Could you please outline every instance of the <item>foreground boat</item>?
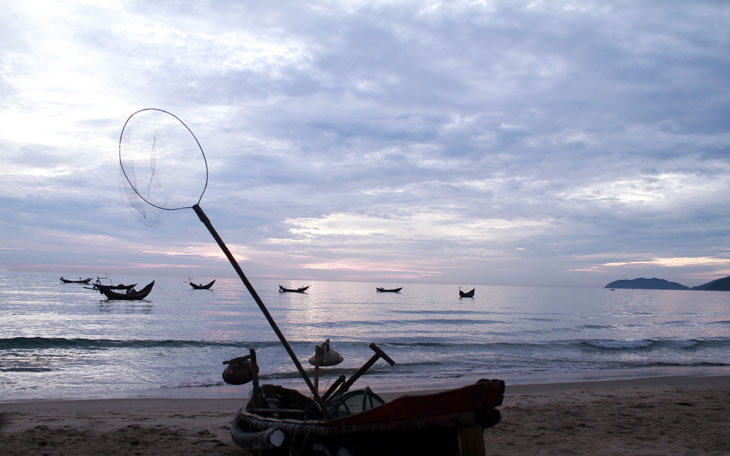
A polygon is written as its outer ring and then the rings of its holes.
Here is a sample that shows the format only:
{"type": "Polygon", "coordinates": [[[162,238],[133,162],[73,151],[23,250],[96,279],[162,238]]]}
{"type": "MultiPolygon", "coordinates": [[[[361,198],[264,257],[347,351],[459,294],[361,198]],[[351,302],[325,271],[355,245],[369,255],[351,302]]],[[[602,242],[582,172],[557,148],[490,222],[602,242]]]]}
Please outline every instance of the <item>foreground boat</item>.
{"type": "Polygon", "coordinates": [[[198,284],[194,283],[190,280],[189,283],[193,289],[209,289],[212,287],[216,280],[212,280],[212,281],[206,284],[198,284]]]}
{"type": "Polygon", "coordinates": [[[309,286],[293,289],[282,287],[284,286],[279,285],[279,292],[282,293],[288,292],[299,293],[304,293],[309,287],[309,286]]]}
{"type": "Polygon", "coordinates": [[[103,294],[110,300],[141,300],[145,298],[151,291],[156,281],[152,281],[143,288],[137,292],[134,288],[126,290],[127,291],[123,293],[117,292],[105,286],[99,287],[99,292],[103,294]]]}
{"type": "MultiPolygon", "coordinates": [[[[319,394],[318,384],[312,383],[301,362],[253,286],[199,204],[208,185],[208,169],[205,154],[196,137],[182,121],[171,113],[157,108],[146,108],[133,113],[124,124],[119,143],[120,165],[125,178],[135,192],[143,201],[156,208],[166,210],[192,209],[217,243],[264,316],[312,394],[312,400],[294,390],[272,385],[259,386],[255,352],[251,350],[250,372],[253,380],[253,396],[244,409],[238,411],[231,429],[232,438],[240,446],[259,450],[272,449],[282,454],[297,454],[378,455],[437,454],[484,455],[483,428],[495,425],[501,417],[495,408],[502,403],[505,382],[499,380],[486,380],[470,386],[423,397],[404,397],[387,404],[368,389],[348,392],[353,381],[379,358],[390,359],[372,344],[376,354],[347,381],[342,374],[323,396],[319,394]],[[144,197],[136,186],[136,179],[131,179],[125,169],[133,170],[140,151],[156,150],[157,135],[153,136],[151,148],[139,141],[129,141],[129,132],[125,137],[125,130],[136,115],[141,113],[149,120],[149,115],[163,116],[166,123],[175,118],[176,134],[182,126],[190,135],[188,141],[195,156],[199,150],[205,169],[205,183],[199,197],[189,205],[154,203],[144,197]],[[143,146],[135,150],[134,143],[143,146]],[[337,394],[333,393],[341,381],[337,394]]],[[[231,364],[245,366],[245,357],[227,361],[232,370],[231,364]]],[[[280,286],[280,292],[291,291],[304,292],[308,287],[292,290],[280,286]]],[[[171,134],[173,146],[179,147],[176,135],[171,134]]],[[[321,363],[316,361],[315,372],[321,363]]]]}
{"type": "Polygon", "coordinates": [[[75,280],[65,279],[63,276],[59,278],[62,283],[74,283],[87,284],[93,279],[91,278],[75,280]]]}
{"type": "Polygon", "coordinates": [[[469,291],[465,292],[460,289],[459,292],[460,299],[461,298],[473,298],[475,293],[475,288],[474,288],[469,291]]]}
{"type": "MultiPolygon", "coordinates": [[[[294,390],[277,385],[258,385],[258,367],[254,364],[248,372],[252,373],[254,385],[251,397],[247,405],[239,410],[232,423],[231,436],[238,446],[252,450],[267,450],[265,454],[395,455],[485,455],[483,430],[497,424],[502,416],[496,408],[502,404],[505,388],[503,380],[480,380],[474,384],[433,394],[404,396],[387,403],[368,388],[353,391],[341,386],[339,395],[331,392],[341,382],[337,382],[321,397],[329,405],[325,415],[315,401],[294,390]]],[[[255,355],[252,350],[252,357],[255,364],[255,355]]],[[[352,379],[344,385],[353,384],[352,379]]]]}
{"type": "Polygon", "coordinates": [[[388,289],[380,287],[376,287],[376,291],[382,293],[387,293],[385,292],[394,293],[399,293],[402,289],[403,287],[388,289]]]}

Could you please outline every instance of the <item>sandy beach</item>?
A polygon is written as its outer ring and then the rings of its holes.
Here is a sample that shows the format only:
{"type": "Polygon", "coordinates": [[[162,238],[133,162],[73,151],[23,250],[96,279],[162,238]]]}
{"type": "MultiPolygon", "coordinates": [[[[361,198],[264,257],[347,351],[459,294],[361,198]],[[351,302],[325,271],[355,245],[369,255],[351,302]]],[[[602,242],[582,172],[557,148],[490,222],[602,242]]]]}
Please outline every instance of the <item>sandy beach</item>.
{"type": "MultiPolygon", "coordinates": [[[[730,376],[664,377],[630,380],[507,386],[501,423],[485,432],[485,443],[488,455],[669,455],[730,455],[730,376]]],[[[0,404],[0,454],[7,455],[241,455],[247,453],[231,443],[229,423],[236,410],[244,404],[244,399],[109,399],[101,400],[12,402],[0,404]]],[[[391,392],[383,397],[390,398],[398,395],[391,392]]]]}

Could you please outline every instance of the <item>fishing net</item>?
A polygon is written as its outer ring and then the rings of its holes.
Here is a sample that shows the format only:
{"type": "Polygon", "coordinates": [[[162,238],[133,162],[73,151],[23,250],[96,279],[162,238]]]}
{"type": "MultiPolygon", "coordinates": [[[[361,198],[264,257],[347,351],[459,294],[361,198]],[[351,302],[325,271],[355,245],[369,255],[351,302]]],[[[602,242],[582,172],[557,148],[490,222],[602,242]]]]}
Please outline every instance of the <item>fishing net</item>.
{"type": "Polygon", "coordinates": [[[336,396],[329,410],[330,416],[333,418],[348,416],[366,411],[385,404],[385,401],[368,387],[366,388],[345,393],[346,394],[336,396]]]}
{"type": "Polygon", "coordinates": [[[206,157],[196,137],[186,124],[172,113],[156,108],[146,108],[132,114],[125,123],[120,136],[119,157],[122,173],[130,186],[128,194],[132,207],[146,219],[148,214],[142,201],[159,210],[176,210],[188,208],[200,203],[208,182],[208,169],[206,157]]]}
{"type": "Polygon", "coordinates": [[[123,125],[119,143],[119,159],[122,173],[136,196],[142,201],[159,210],[172,211],[189,208],[193,210],[217,243],[271,326],[323,411],[325,406],[294,352],[268,310],[226,245],[199,204],[208,185],[208,167],[206,158],[198,139],[186,124],[172,113],[156,108],[145,108],[132,114],[123,125]]]}

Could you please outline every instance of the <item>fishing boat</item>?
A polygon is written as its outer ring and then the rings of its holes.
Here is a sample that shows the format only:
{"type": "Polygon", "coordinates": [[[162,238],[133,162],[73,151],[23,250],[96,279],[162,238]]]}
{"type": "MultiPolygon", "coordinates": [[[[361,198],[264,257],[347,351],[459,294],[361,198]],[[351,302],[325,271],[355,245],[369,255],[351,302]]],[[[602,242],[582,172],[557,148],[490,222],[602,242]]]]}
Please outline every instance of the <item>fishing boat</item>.
{"type": "Polygon", "coordinates": [[[399,293],[402,289],[403,287],[388,289],[380,287],[376,287],[376,291],[380,293],[399,293]]]}
{"type": "Polygon", "coordinates": [[[93,279],[91,278],[81,279],[80,277],[78,280],[65,279],[63,276],[59,278],[62,283],[74,283],[87,284],[93,279]]]}
{"type": "Polygon", "coordinates": [[[195,289],[209,289],[212,287],[216,280],[212,280],[212,281],[206,284],[198,284],[194,283],[191,281],[188,282],[194,290],[195,289]]]}
{"type": "MultiPolygon", "coordinates": [[[[136,283],[132,284],[124,284],[110,285],[102,284],[99,277],[96,282],[91,284],[92,285],[91,289],[100,290],[101,288],[105,288],[111,290],[128,290],[133,289],[137,285],[136,283]]],[[[87,288],[89,287],[84,287],[87,288]]]]}
{"type": "Polygon", "coordinates": [[[122,290],[126,293],[126,292],[135,288],[137,284],[132,284],[126,285],[122,284],[114,285],[106,285],[97,283],[93,283],[91,287],[85,287],[83,288],[96,290],[103,294],[104,294],[103,290],[113,291],[122,290]]]}
{"type": "Polygon", "coordinates": [[[282,293],[288,292],[299,293],[304,293],[310,287],[308,286],[302,287],[294,289],[286,288],[280,285],[279,286],[279,292],[282,293]]]}
{"type": "Polygon", "coordinates": [[[116,292],[104,286],[99,288],[100,293],[104,294],[109,300],[141,300],[145,298],[151,291],[154,285],[155,281],[152,281],[143,288],[138,291],[133,288],[127,290],[123,293],[116,292]]]}
{"type": "MultiPolygon", "coordinates": [[[[472,385],[423,396],[405,396],[388,403],[368,389],[350,391],[353,382],[378,359],[384,359],[392,365],[393,361],[372,343],[371,348],[377,353],[348,379],[343,374],[321,396],[317,386],[312,382],[296,354],[253,286],[199,204],[208,185],[208,167],[203,150],[194,134],[182,121],[171,113],[157,108],[146,108],[133,113],[125,123],[120,136],[119,156],[123,174],[134,191],[143,201],[159,209],[174,210],[189,208],[193,210],[220,248],[266,319],[312,395],[311,399],[295,390],[276,385],[259,385],[255,352],[252,348],[249,363],[242,357],[224,363],[250,367],[250,376],[253,383],[252,398],[236,414],[231,427],[231,435],[236,445],[256,450],[272,450],[278,454],[365,455],[485,455],[483,429],[497,424],[501,418],[497,407],[503,402],[504,384],[502,380],[481,380],[472,385]],[[190,134],[189,143],[196,142],[191,151],[200,151],[205,169],[205,183],[197,201],[183,207],[158,205],[145,199],[125,170],[126,163],[131,171],[140,150],[155,150],[156,134],[149,149],[146,144],[139,150],[129,146],[143,142],[125,140],[125,130],[136,115],[141,113],[149,120],[149,115],[164,116],[167,123],[173,118],[179,123],[177,131],[182,127],[190,134]]],[[[291,290],[279,285],[279,292],[293,291],[303,293],[308,287],[291,290]]],[[[233,381],[244,383],[246,379],[233,377],[233,381]]],[[[315,358],[315,369],[322,363],[315,358]]],[[[153,281],[145,289],[152,289],[153,281]]],[[[147,125],[156,125],[146,120],[147,125]]]]}
{"type": "Polygon", "coordinates": [[[232,438],[238,446],[252,450],[268,450],[267,454],[398,455],[485,455],[483,430],[497,424],[502,416],[496,407],[502,405],[505,388],[503,380],[480,380],[474,384],[433,394],[404,396],[387,403],[369,388],[347,391],[355,379],[376,359],[386,355],[379,350],[350,380],[343,383],[338,379],[321,398],[327,407],[324,411],[318,403],[295,390],[276,385],[258,385],[258,368],[255,364],[255,351],[247,358],[254,363],[250,370],[254,384],[250,400],[234,417],[231,432],[232,438]],[[332,393],[338,387],[340,392],[332,393]]]}
{"type": "Polygon", "coordinates": [[[473,298],[475,293],[475,288],[474,288],[469,291],[465,292],[460,289],[459,290],[459,294],[460,298],[473,298]]]}

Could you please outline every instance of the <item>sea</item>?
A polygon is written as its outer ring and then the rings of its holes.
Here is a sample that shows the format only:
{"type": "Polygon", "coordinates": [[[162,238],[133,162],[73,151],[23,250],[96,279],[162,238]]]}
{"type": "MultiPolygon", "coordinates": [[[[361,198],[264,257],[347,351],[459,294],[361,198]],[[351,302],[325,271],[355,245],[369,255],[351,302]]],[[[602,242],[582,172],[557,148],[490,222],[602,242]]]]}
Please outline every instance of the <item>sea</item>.
{"type": "MultiPolygon", "coordinates": [[[[369,346],[374,343],[397,363],[393,366],[379,358],[352,388],[369,386],[375,391],[409,391],[463,386],[484,378],[500,378],[511,384],[606,380],[672,375],[717,375],[730,373],[730,296],[729,292],[502,286],[476,285],[475,298],[460,298],[457,285],[425,283],[380,283],[321,281],[283,281],[249,278],[310,378],[315,372],[309,361],[317,345],[329,338],[331,347],[345,358],[340,365],[320,369],[318,383],[322,391],[343,374],[349,378],[376,353],[369,346]],[[310,286],[306,293],[279,293],[279,285],[291,288],[310,286]],[[375,287],[404,287],[400,293],[377,293],[375,287]]],[[[262,382],[279,384],[306,392],[308,388],[256,303],[238,278],[198,277],[196,283],[217,279],[211,290],[192,290],[185,277],[111,276],[105,283],[138,283],[138,289],[155,279],[153,292],[143,301],[111,301],[85,285],[61,283],[57,274],[0,270],[0,401],[148,397],[221,398],[247,397],[251,385],[228,385],[222,380],[224,361],[249,354],[255,348],[262,382]]]]}

